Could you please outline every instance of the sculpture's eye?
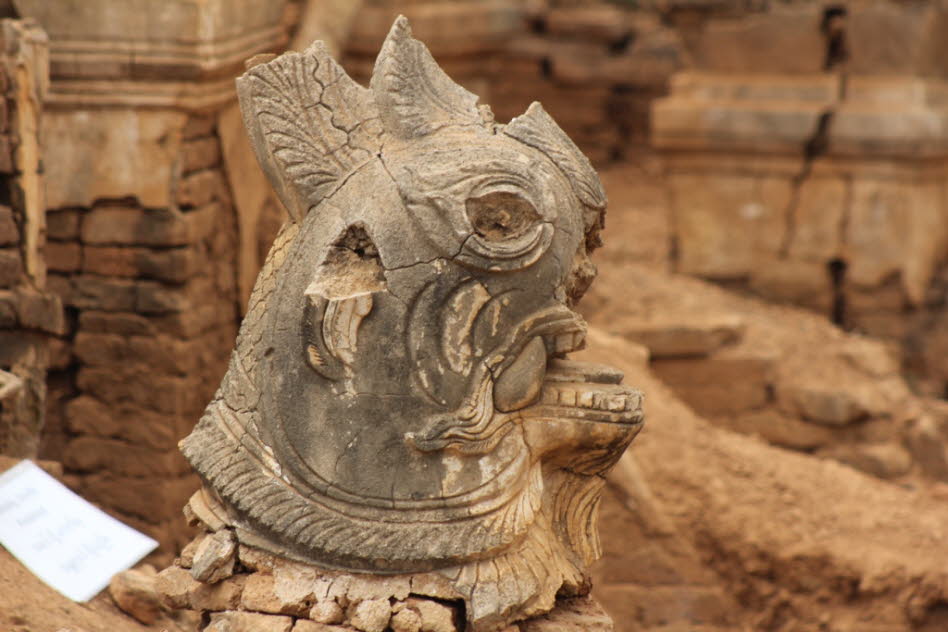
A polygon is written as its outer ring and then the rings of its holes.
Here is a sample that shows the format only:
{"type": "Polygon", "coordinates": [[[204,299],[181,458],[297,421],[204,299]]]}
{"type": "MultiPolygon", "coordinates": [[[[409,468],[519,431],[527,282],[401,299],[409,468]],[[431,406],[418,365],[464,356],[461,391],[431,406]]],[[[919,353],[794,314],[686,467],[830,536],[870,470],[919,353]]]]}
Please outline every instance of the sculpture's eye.
{"type": "Polygon", "coordinates": [[[468,198],[465,204],[467,216],[475,232],[484,239],[490,241],[504,241],[522,236],[542,218],[529,201],[515,193],[504,191],[496,191],[476,197],[468,198]]]}

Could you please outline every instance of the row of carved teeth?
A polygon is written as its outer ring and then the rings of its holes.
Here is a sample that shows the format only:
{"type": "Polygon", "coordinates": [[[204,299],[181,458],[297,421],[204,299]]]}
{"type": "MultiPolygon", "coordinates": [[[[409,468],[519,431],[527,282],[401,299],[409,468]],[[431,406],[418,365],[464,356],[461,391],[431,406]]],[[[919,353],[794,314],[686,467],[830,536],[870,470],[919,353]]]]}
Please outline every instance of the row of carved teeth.
{"type": "Polygon", "coordinates": [[[626,392],[617,392],[613,393],[594,388],[584,388],[581,384],[547,383],[543,388],[540,404],[568,406],[610,412],[626,412],[635,410],[639,404],[637,395],[626,392]]]}
{"type": "Polygon", "coordinates": [[[572,331],[558,334],[553,337],[553,349],[554,353],[568,353],[582,349],[585,345],[585,333],[581,331],[572,331]]]}

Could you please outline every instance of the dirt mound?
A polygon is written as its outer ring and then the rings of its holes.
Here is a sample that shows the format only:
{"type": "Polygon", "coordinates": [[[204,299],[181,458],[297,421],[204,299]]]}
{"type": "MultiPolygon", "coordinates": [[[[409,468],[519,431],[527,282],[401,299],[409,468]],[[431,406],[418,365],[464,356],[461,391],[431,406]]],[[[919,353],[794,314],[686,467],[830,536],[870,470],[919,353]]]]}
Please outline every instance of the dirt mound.
{"type": "MultiPolygon", "coordinates": [[[[630,452],[649,484],[655,511],[669,518],[677,533],[716,574],[724,591],[732,598],[734,629],[777,631],[887,632],[948,629],[948,506],[943,498],[928,491],[907,489],[865,475],[832,460],[786,451],[750,437],[722,430],[700,418],[642,365],[640,347],[593,329],[584,359],[611,364],[626,370],[626,381],[647,393],[647,424],[630,452]]],[[[607,608],[618,607],[608,597],[609,583],[598,588],[607,608]]],[[[605,532],[606,541],[622,541],[624,533],[605,532]]],[[[622,621],[623,629],[661,629],[658,624],[635,627],[622,621]]],[[[636,549],[626,551],[628,564],[634,564],[636,549]]]]}
{"type": "MultiPolygon", "coordinates": [[[[651,369],[700,415],[722,427],[763,437],[776,445],[829,456],[879,477],[904,481],[919,477],[948,482],[948,405],[938,400],[926,400],[915,396],[901,375],[897,347],[859,334],[844,332],[821,316],[802,309],[769,304],[690,277],[665,273],[661,261],[630,250],[629,244],[615,238],[603,248],[598,278],[579,307],[589,322],[605,331],[645,345],[651,353],[651,369]]],[[[644,206],[619,207],[619,222],[645,224],[650,193],[644,206]]],[[[655,227],[646,231],[645,239],[658,239],[655,227]]],[[[621,226],[627,235],[635,234],[630,226],[621,226]]]]}

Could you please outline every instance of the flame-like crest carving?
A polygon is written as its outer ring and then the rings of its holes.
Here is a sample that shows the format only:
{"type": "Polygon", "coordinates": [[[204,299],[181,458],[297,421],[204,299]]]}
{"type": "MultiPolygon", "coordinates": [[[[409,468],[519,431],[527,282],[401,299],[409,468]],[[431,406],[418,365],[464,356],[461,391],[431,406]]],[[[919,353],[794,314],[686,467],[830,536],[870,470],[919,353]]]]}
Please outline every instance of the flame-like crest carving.
{"type": "Polygon", "coordinates": [[[585,323],[569,308],[589,278],[588,251],[606,204],[601,184],[588,161],[538,103],[506,126],[496,124],[477,97],[451,81],[399,17],[383,46],[368,90],[351,81],[320,43],[251,68],[237,83],[241,107],[258,159],[290,214],[260,274],[227,373],[216,396],[182,447],[241,541],[323,567],[365,572],[443,574],[467,603],[467,616],[474,630],[488,630],[551,607],[557,592],[583,591],[585,567],[599,554],[594,517],[603,478],[641,426],[641,394],[620,384],[621,375],[609,369],[570,361],[564,356],[583,345],[585,323]]]}

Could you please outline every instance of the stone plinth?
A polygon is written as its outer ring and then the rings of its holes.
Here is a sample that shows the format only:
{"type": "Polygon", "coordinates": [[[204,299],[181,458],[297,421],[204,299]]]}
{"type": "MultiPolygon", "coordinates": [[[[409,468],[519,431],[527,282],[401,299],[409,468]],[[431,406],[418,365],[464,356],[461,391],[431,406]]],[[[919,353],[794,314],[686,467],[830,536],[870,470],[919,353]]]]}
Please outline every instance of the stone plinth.
{"type": "MultiPolygon", "coordinates": [[[[456,632],[466,628],[464,599],[442,573],[370,575],[329,570],[293,561],[238,542],[237,536],[208,511],[207,495],[202,492],[191,500],[186,511],[201,533],[184,548],[174,565],[159,573],[155,587],[164,606],[173,610],[188,609],[200,612],[206,622],[204,632],[259,632],[272,630],[282,632],[337,632],[357,630],[363,632],[456,632]]],[[[510,624],[479,625],[477,629],[513,632],[613,632],[612,621],[595,601],[587,596],[561,597],[550,612],[510,624]]]]}

